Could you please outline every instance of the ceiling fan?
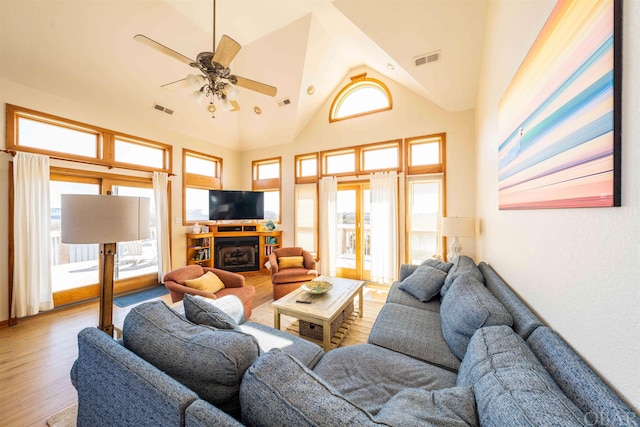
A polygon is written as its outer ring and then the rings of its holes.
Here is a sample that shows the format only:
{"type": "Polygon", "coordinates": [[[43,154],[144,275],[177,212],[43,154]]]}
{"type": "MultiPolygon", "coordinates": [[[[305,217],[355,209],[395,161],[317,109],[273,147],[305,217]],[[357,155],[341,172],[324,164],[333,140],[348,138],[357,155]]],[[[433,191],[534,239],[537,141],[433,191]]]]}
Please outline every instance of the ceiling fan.
{"type": "Polygon", "coordinates": [[[212,52],[202,52],[198,54],[195,61],[141,34],[134,35],[134,39],[158,51],[199,70],[201,74],[189,74],[188,77],[160,86],[164,88],[173,88],[189,87],[194,90],[193,95],[197,102],[203,103],[205,99],[210,99],[207,109],[213,115],[216,109],[214,102],[216,98],[221,101],[224,109],[228,111],[236,111],[240,109],[237,100],[238,93],[235,85],[273,97],[277,94],[277,88],[269,85],[232,74],[229,65],[241,49],[241,45],[227,35],[223,35],[216,50],[215,19],[216,0],[213,0],[213,47],[212,52]]]}

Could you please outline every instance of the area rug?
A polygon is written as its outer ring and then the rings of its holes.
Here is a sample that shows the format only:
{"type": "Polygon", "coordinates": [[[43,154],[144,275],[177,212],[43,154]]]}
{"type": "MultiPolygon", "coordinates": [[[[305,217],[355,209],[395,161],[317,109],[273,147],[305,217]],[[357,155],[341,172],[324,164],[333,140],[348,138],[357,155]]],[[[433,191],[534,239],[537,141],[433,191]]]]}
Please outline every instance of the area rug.
{"type": "Polygon", "coordinates": [[[56,413],[47,419],[46,424],[50,427],[76,427],[76,424],[78,408],[77,403],[76,403],[56,413]]]}
{"type": "Polygon", "coordinates": [[[114,304],[120,307],[124,307],[140,303],[147,300],[163,296],[169,293],[168,289],[163,285],[159,285],[152,288],[147,289],[137,292],[121,296],[114,298],[114,304]]]}

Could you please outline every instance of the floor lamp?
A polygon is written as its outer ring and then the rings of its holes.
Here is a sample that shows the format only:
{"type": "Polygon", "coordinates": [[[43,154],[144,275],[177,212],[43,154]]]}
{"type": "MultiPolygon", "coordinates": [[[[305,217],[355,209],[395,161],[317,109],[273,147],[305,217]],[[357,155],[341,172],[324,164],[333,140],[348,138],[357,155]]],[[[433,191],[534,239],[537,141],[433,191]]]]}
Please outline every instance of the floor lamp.
{"type": "Polygon", "coordinates": [[[116,242],[143,240],[150,236],[150,211],[148,198],[105,195],[88,195],[62,194],[61,199],[61,243],[84,244],[100,244],[99,276],[100,284],[100,315],[98,328],[113,337],[114,329],[112,319],[113,315],[114,273],[116,249],[116,242]]]}
{"type": "Polygon", "coordinates": [[[450,263],[461,254],[462,246],[457,238],[462,237],[471,237],[475,235],[475,231],[473,218],[465,217],[443,217],[441,226],[442,235],[444,236],[453,238],[449,245],[449,251],[447,254],[447,259],[450,263]]]}

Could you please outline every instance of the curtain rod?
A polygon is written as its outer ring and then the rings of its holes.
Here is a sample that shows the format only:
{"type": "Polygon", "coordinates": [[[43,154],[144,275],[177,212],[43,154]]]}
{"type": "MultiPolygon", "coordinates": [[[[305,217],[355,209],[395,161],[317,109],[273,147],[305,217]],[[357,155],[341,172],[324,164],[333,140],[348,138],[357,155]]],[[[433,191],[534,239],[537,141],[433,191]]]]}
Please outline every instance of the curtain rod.
{"type": "MultiPolygon", "coordinates": [[[[118,168],[122,169],[131,170],[142,172],[146,172],[135,168],[135,167],[120,166],[120,165],[116,166],[95,162],[83,160],[65,158],[53,156],[48,157],[52,159],[66,161],[92,165],[108,167],[106,168],[111,169],[118,168]]],[[[15,156],[18,152],[14,150],[2,149],[4,150],[0,150],[2,152],[10,154],[11,156],[15,156]]],[[[168,177],[176,176],[176,174],[168,173],[168,177]]]]}

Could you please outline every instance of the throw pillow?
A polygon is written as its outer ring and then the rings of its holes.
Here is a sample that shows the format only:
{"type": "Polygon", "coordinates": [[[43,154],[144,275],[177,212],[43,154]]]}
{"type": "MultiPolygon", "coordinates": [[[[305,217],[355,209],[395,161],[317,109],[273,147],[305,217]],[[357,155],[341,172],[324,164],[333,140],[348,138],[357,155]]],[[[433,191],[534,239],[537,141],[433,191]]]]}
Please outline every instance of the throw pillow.
{"type": "Polygon", "coordinates": [[[447,273],[439,269],[423,263],[417,267],[415,271],[401,282],[399,288],[423,302],[427,302],[439,293],[441,288],[443,285],[447,275],[447,273]]]}
{"type": "Polygon", "coordinates": [[[461,364],[457,380],[457,386],[471,386],[475,395],[479,419],[482,426],[524,425],[529,426],[572,426],[585,425],[586,418],[570,399],[564,394],[524,341],[510,327],[502,325],[482,328],[475,333],[470,341],[466,355],[461,364]]]}
{"type": "MultiPolygon", "coordinates": [[[[183,299],[183,303],[185,311],[185,315],[188,320],[196,324],[210,326],[221,329],[236,329],[239,325],[232,317],[214,304],[217,300],[212,300],[197,296],[185,294],[183,299]]],[[[240,305],[242,309],[241,301],[240,305]]]]}
{"type": "Polygon", "coordinates": [[[296,267],[301,269],[304,265],[304,260],[303,256],[292,256],[288,257],[282,257],[278,258],[278,265],[279,269],[294,268],[296,267]]]}
{"type": "Polygon", "coordinates": [[[211,293],[215,293],[224,288],[224,284],[217,275],[210,271],[209,271],[200,277],[195,279],[185,280],[185,286],[199,290],[211,293]]]}
{"type": "Polygon", "coordinates": [[[413,388],[404,389],[390,399],[382,408],[376,417],[376,421],[393,425],[416,425],[439,427],[459,427],[479,426],[473,390],[471,387],[455,387],[428,391],[423,389],[413,388]]]}
{"type": "Polygon", "coordinates": [[[512,317],[504,307],[491,293],[488,289],[474,278],[467,275],[457,277],[443,298],[440,309],[440,317],[443,335],[450,349],[462,361],[466,352],[469,341],[476,330],[484,326],[503,325],[511,326],[513,322],[512,317]]]}
{"type": "Polygon", "coordinates": [[[444,261],[432,258],[429,258],[422,263],[422,265],[427,265],[438,269],[446,273],[448,273],[454,264],[452,263],[444,262],[444,261]]]}

